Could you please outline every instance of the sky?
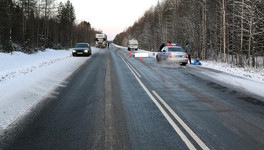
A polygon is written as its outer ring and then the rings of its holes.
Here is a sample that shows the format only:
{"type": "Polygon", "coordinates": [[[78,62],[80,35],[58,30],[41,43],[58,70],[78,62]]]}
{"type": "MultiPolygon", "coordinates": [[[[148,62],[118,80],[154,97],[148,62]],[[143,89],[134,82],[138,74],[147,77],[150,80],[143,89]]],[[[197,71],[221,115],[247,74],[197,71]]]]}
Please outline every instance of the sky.
{"type": "MultiPolygon", "coordinates": [[[[130,26],[132,26],[138,19],[144,15],[144,12],[153,6],[155,6],[159,0],[70,0],[73,5],[75,9],[76,19],[78,21],[87,21],[96,29],[101,30],[108,35],[108,40],[113,40],[116,34],[120,33],[130,26]]],[[[58,0],[65,3],[68,0],[58,0]]]]}

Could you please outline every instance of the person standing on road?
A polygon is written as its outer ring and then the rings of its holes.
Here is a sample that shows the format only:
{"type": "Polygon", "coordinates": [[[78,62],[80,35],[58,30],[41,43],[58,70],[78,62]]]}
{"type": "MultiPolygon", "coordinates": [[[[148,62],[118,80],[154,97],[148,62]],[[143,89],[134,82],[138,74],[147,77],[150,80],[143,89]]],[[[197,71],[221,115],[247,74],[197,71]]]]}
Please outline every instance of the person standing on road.
{"type": "Polygon", "coordinates": [[[165,45],[163,42],[162,45],[161,45],[159,50],[160,52],[165,45]]]}
{"type": "Polygon", "coordinates": [[[190,45],[188,44],[190,43],[186,43],[185,49],[187,54],[188,54],[188,56],[190,64],[191,64],[191,57],[192,49],[190,45]]]}

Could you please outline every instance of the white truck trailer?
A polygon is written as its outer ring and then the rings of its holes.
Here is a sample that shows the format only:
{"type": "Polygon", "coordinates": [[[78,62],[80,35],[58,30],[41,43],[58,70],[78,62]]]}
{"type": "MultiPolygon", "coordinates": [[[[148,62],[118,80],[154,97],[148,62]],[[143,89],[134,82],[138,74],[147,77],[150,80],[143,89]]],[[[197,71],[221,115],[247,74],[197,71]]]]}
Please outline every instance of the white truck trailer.
{"type": "Polygon", "coordinates": [[[105,34],[96,34],[95,45],[97,48],[105,48],[107,45],[107,35],[105,34]]]}
{"type": "Polygon", "coordinates": [[[136,39],[132,39],[128,41],[128,50],[138,50],[138,41],[136,39]]]}

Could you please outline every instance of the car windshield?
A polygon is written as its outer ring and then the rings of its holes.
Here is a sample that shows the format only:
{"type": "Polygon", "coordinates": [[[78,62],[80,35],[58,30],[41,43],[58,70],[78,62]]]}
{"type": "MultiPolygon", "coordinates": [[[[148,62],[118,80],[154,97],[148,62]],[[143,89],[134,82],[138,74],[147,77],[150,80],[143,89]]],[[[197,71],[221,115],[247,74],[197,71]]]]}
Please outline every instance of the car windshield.
{"type": "Polygon", "coordinates": [[[86,44],[76,44],[75,48],[88,48],[88,45],[86,44]]]}
{"type": "Polygon", "coordinates": [[[169,50],[167,51],[172,52],[184,52],[184,50],[180,47],[171,47],[167,49],[169,50]]]}

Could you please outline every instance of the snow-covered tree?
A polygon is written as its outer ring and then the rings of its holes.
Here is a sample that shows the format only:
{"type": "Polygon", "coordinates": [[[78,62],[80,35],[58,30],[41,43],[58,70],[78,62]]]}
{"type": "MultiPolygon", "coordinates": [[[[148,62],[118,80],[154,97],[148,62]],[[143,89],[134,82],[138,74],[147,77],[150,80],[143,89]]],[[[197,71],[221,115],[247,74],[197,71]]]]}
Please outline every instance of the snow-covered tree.
{"type": "Polygon", "coordinates": [[[188,42],[192,45],[194,53],[193,57],[204,59],[212,59],[218,61],[228,62],[242,67],[246,65],[254,67],[258,67],[264,64],[264,61],[257,61],[256,57],[264,55],[264,19],[264,0],[181,0],[164,0],[158,2],[157,6],[153,8],[152,14],[147,13],[132,26],[127,30],[116,36],[118,43],[122,43],[122,38],[127,39],[130,37],[138,37],[139,43],[143,43],[145,49],[156,47],[162,43],[169,41],[184,44],[188,42]],[[150,26],[147,20],[149,20],[150,26]]]}

